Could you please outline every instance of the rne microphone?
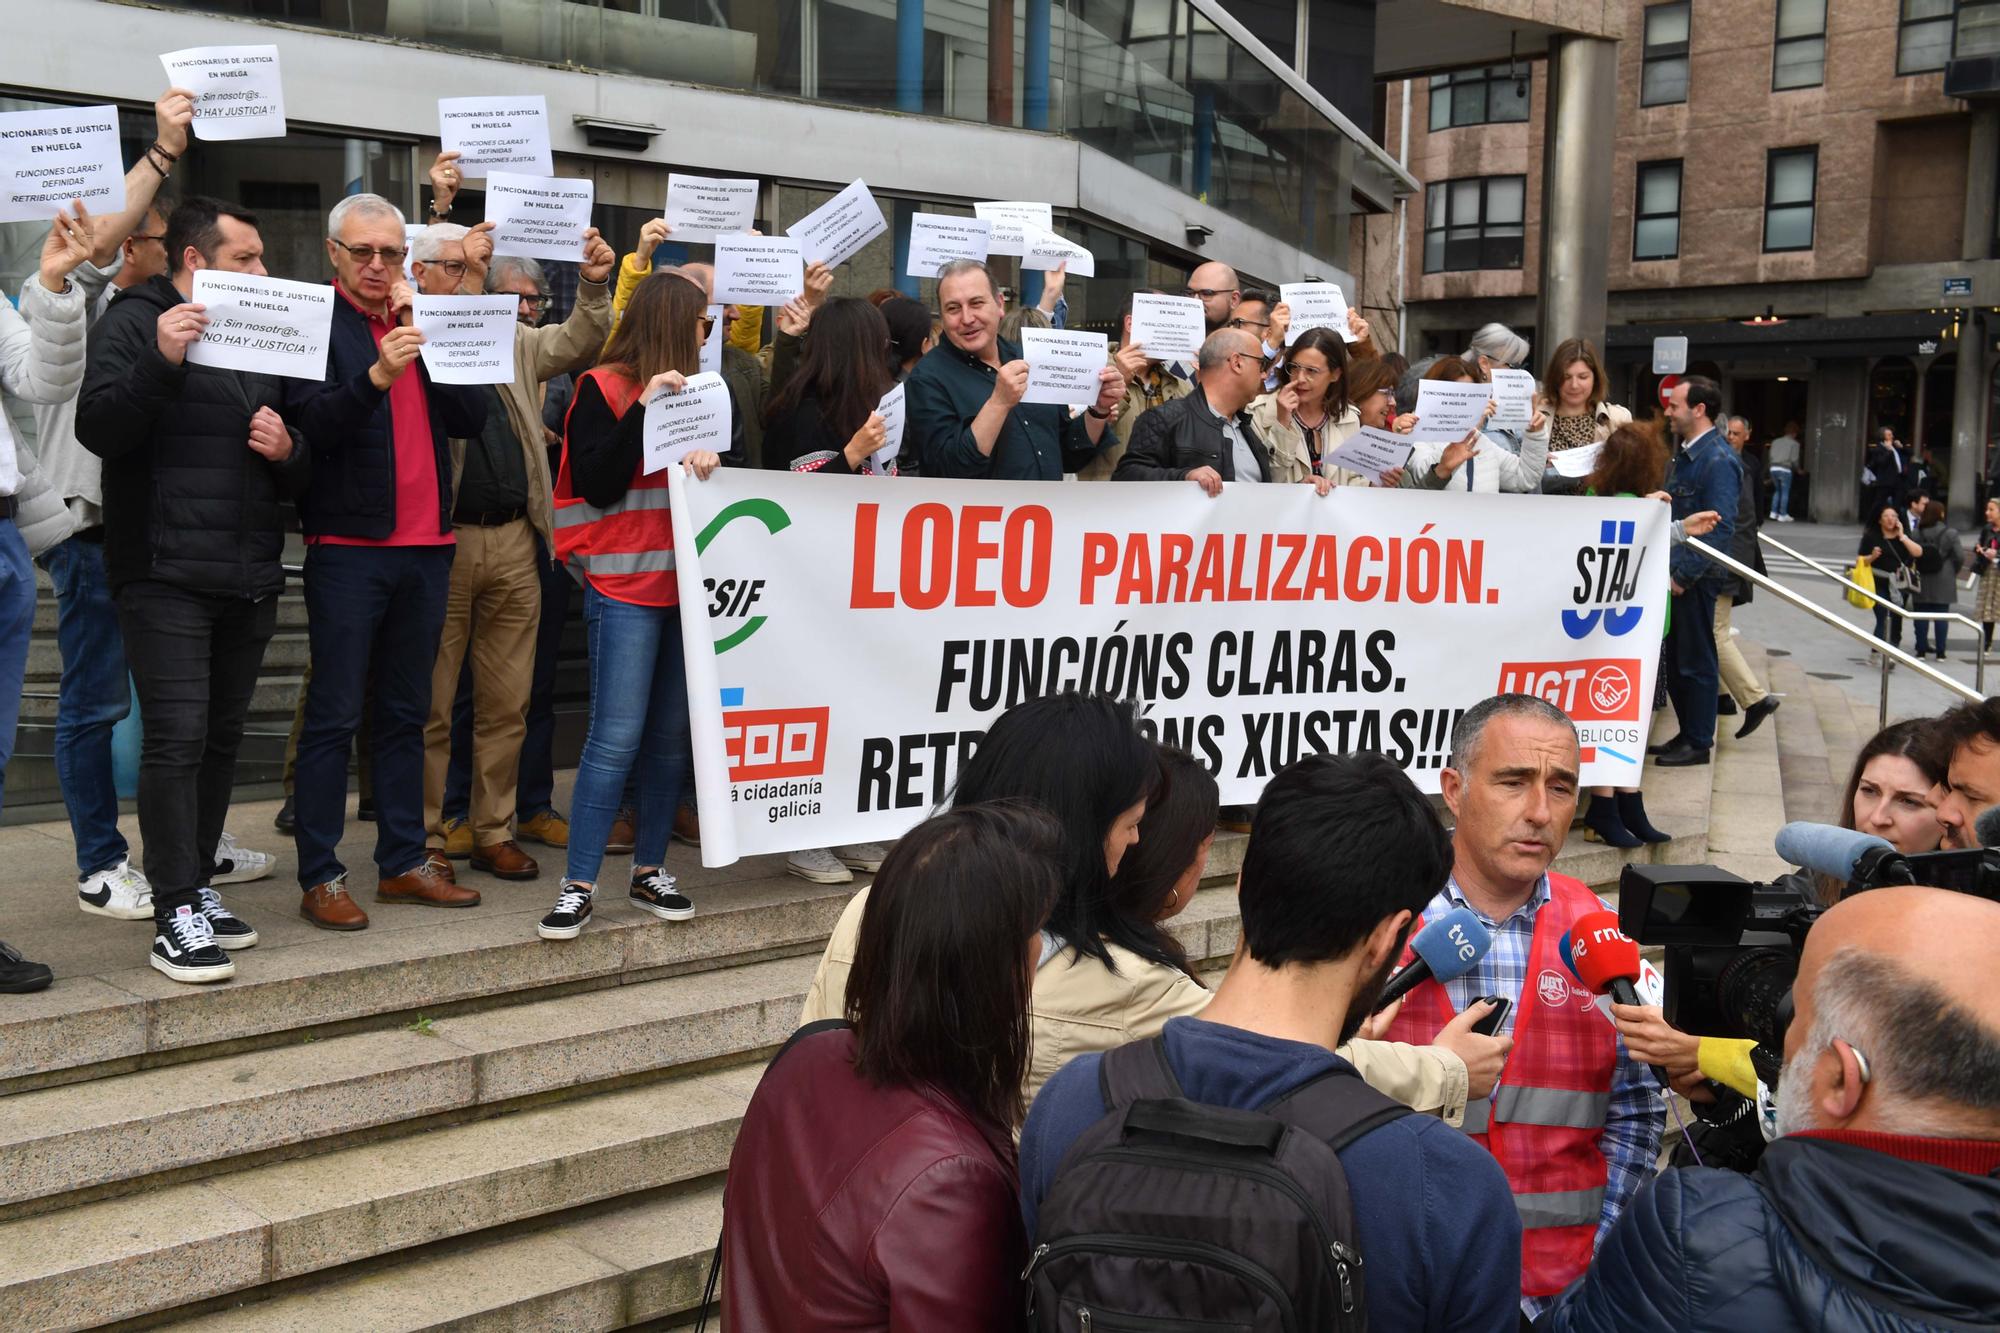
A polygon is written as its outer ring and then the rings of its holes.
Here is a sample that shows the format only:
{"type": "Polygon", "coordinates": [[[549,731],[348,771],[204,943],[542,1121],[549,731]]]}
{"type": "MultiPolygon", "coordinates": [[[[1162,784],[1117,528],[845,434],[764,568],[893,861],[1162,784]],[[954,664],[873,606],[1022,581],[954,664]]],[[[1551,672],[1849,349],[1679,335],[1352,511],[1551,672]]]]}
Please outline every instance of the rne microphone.
{"type": "Polygon", "coordinates": [[[1409,943],[1416,957],[1389,980],[1374,1011],[1378,1013],[1427,979],[1448,982],[1469,973],[1493,946],[1490,932],[1469,909],[1460,907],[1425,924],[1409,943]]]}
{"type": "MultiPolygon", "coordinates": [[[[1606,909],[1578,916],[1561,945],[1566,961],[1581,983],[1595,994],[1608,995],[1617,1003],[1634,1007],[1645,1004],[1636,987],[1643,969],[1639,944],[1621,930],[1617,914],[1606,909]]],[[[1669,1078],[1661,1067],[1650,1067],[1661,1088],[1669,1087],[1669,1078]]]]}
{"type": "Polygon", "coordinates": [[[1776,835],[1774,850],[1780,858],[1803,869],[1848,883],[1860,876],[1864,859],[1897,854],[1897,849],[1886,840],[1873,835],[1829,825],[1796,821],[1785,824],[1776,835]]]}

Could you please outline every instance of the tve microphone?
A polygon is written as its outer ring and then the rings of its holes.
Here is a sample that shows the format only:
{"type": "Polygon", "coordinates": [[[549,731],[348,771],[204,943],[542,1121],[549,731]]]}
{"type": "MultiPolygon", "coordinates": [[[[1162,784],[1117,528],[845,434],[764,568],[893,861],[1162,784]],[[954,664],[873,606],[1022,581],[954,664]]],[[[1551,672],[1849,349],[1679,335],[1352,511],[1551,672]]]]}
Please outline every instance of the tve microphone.
{"type": "MultiPolygon", "coordinates": [[[[1642,962],[1639,944],[1621,931],[1617,914],[1603,909],[1578,917],[1562,943],[1567,962],[1581,983],[1596,994],[1608,994],[1618,1004],[1637,1006],[1645,1004],[1635,985],[1641,976],[1642,962]]],[[[1669,1079],[1661,1067],[1650,1067],[1661,1088],[1669,1087],[1669,1079]]]]}
{"type": "Polygon", "coordinates": [[[1492,947],[1491,934],[1468,908],[1458,908],[1425,924],[1410,943],[1416,957],[1389,980],[1375,1009],[1378,1013],[1425,980],[1451,981],[1470,972],[1492,947]]]}
{"type": "Polygon", "coordinates": [[[1779,829],[1774,845],[1777,855],[1792,865],[1845,882],[1856,878],[1862,859],[1872,853],[1896,854],[1896,847],[1880,837],[1828,825],[1794,821],[1779,829]]]}
{"type": "Polygon", "coordinates": [[[2000,846],[2000,806],[1994,806],[1982,811],[1975,820],[1974,828],[1975,844],[1981,848],[2000,846]]]}

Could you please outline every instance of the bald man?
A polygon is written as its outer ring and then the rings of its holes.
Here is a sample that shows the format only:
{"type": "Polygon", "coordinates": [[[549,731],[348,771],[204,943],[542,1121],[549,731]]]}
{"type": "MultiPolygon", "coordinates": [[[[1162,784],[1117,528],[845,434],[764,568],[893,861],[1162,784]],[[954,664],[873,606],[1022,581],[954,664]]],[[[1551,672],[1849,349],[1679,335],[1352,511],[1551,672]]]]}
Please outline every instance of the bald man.
{"type": "Polygon", "coordinates": [[[1891,888],[1859,893],[1842,901],[1815,924],[1802,955],[1777,1099],[1778,1134],[1753,1178],[1701,1167],[1669,1171],[1645,1187],[1606,1237],[1590,1272],[1561,1298],[1540,1328],[1565,1333],[1619,1330],[1886,1330],[1991,1327],[2000,1319],[2000,1030],[2000,988],[1994,987],[1993,942],[2000,939],[2000,904],[1935,888],[1891,888]]]}
{"type": "Polygon", "coordinates": [[[1202,302],[1207,332],[1211,334],[1227,325],[1242,296],[1238,274],[1228,265],[1214,260],[1198,265],[1190,275],[1183,293],[1202,302]]]}

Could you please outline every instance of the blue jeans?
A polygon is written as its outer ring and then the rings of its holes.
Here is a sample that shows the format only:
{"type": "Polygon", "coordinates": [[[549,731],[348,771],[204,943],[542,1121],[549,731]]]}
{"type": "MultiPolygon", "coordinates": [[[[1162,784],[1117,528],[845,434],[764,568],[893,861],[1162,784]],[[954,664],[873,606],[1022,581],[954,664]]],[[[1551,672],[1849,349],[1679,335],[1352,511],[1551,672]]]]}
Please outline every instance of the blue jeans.
{"type": "MultiPolygon", "coordinates": [[[[518,814],[526,819],[553,809],[554,766],[553,759],[553,702],[562,637],[575,584],[564,565],[546,557],[545,550],[541,573],[542,604],[524,738],[520,757],[516,804],[518,814]]],[[[468,818],[471,778],[472,697],[469,658],[462,673],[454,706],[443,813],[447,818],[468,818]]]]}
{"type": "Polygon", "coordinates": [[[1789,514],[1791,488],[1793,481],[1793,473],[1789,468],[1773,466],[1770,470],[1772,493],[1770,516],[1774,518],[1789,514]]]}
{"type": "Polygon", "coordinates": [[[678,607],[647,607],[617,601],[586,585],[584,592],[590,666],[589,728],[573,794],[566,877],[596,884],[611,826],[623,801],[628,776],[636,769],[638,780],[637,823],[633,866],[662,865],[680,796],[687,779],[688,708],[678,607]]]}
{"type": "MultiPolygon", "coordinates": [[[[1935,635],[1935,651],[1941,655],[1947,650],[1946,638],[1949,622],[1919,620],[1914,622],[1915,628],[1916,654],[1921,657],[1927,650],[1927,643],[1933,631],[1935,635]]],[[[1952,604],[1945,602],[1930,602],[1919,600],[1914,603],[1913,610],[1920,612],[1943,612],[1952,610],[1952,604]]]]}
{"type": "Polygon", "coordinates": [[[4,771],[15,744],[24,679],[34,615],[36,586],[31,559],[21,534],[11,519],[0,518],[0,806],[4,806],[4,771]]]}
{"type": "Polygon", "coordinates": [[[373,790],[377,812],[375,863],[385,878],[415,869],[425,858],[423,778],[424,731],[430,712],[431,682],[443,623],[453,550],[451,546],[364,547],[313,545],[305,558],[305,591],[313,667],[297,754],[294,795],[300,884],[307,890],[346,872],[336,853],[344,830],[348,753],[361,719],[371,657],[374,665],[373,790]]]}
{"type": "Polygon", "coordinates": [[[128,857],[130,847],[118,828],[119,804],[113,773],[112,730],[131,710],[131,689],[123,637],[107,581],[102,543],[73,536],[46,552],[39,561],[53,582],[58,608],[57,637],[63,666],[54,739],[56,774],[71,825],[80,878],[113,868],[128,857]]]}

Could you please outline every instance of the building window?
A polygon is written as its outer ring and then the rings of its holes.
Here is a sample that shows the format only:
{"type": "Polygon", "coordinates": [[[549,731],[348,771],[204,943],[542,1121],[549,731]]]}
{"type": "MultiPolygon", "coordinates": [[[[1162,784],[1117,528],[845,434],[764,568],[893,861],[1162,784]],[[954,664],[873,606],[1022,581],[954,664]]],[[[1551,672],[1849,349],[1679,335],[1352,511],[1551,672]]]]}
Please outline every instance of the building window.
{"type": "Polygon", "coordinates": [[[1816,147],[1773,150],[1769,153],[1763,248],[1765,252],[1803,251],[1813,248],[1817,152],[1816,147]]]}
{"type": "Polygon", "coordinates": [[[1772,80],[1773,91],[1814,87],[1823,85],[1826,42],[1826,0],[1778,0],[1772,80]]]}
{"type": "Polygon", "coordinates": [[[1957,0],[1955,33],[1950,54],[1955,61],[2000,55],[2000,0],[1957,0]]]}
{"type": "Polygon", "coordinates": [[[1675,160],[1640,163],[1638,167],[1633,248],[1634,261],[1672,259],[1679,256],[1680,206],[1682,162],[1675,160]]]}
{"type": "Polygon", "coordinates": [[[1644,38],[1640,105],[1647,106],[1686,103],[1689,81],[1690,4],[1682,0],[1678,3],[1655,5],[1645,9],[1644,38]]]}
{"type": "Polygon", "coordinates": [[[1432,76],[1430,80],[1430,131],[1493,123],[1520,123],[1528,120],[1529,102],[1529,71],[1525,65],[1513,69],[1502,65],[1432,76]]]}
{"type": "Polygon", "coordinates": [[[1951,56],[1953,33],[1953,0],[1902,0],[1898,37],[1897,75],[1907,75],[1942,70],[1951,56]]]}
{"type": "Polygon", "coordinates": [[[1523,260],[1525,177],[1519,175],[1438,182],[1427,187],[1424,272],[1521,268],[1523,260]]]}

